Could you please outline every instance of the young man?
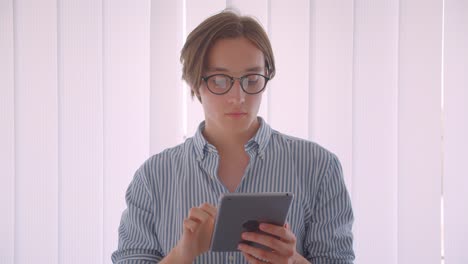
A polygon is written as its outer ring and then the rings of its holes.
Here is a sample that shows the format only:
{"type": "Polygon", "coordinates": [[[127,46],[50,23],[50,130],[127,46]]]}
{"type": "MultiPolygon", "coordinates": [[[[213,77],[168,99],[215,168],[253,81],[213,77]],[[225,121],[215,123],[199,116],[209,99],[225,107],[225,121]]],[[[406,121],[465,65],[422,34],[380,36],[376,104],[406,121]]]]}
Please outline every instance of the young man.
{"type": "Polygon", "coordinates": [[[344,183],[340,165],[336,156],[314,143],[282,134],[272,129],[257,114],[267,82],[275,76],[275,66],[271,45],[265,32],[255,20],[228,11],[224,11],[205,20],[189,35],[181,55],[184,79],[203,106],[205,118],[195,135],[182,144],[149,158],[137,171],[127,191],[126,198],[128,207],[123,214],[119,231],[119,248],[112,256],[114,263],[348,263],[353,263],[352,232],[353,215],[349,196],[344,183]],[[260,228],[265,232],[278,237],[253,233],[244,233],[242,239],[266,245],[271,251],[239,244],[239,252],[208,252],[217,210],[215,206],[220,195],[227,192],[293,192],[295,197],[285,226],[262,224],[260,228]]]}

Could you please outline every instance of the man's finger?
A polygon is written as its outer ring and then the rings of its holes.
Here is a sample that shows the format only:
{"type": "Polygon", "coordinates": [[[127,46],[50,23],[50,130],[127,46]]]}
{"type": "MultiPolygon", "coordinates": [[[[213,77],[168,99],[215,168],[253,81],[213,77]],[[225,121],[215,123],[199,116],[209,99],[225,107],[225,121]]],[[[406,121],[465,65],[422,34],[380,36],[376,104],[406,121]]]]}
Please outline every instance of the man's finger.
{"type": "Polygon", "coordinates": [[[272,251],[278,252],[281,255],[286,254],[288,245],[287,243],[279,240],[277,238],[270,235],[262,234],[254,232],[244,232],[241,236],[243,240],[254,242],[267,247],[268,248],[272,251]]]}
{"type": "Polygon", "coordinates": [[[184,222],[183,223],[184,227],[188,229],[192,232],[194,232],[197,228],[199,224],[199,223],[190,219],[184,219],[184,222]]]}
{"type": "Polygon", "coordinates": [[[210,216],[214,218],[216,216],[217,212],[217,208],[212,205],[208,203],[204,203],[200,205],[199,208],[203,210],[209,214],[210,216]]]}
{"type": "Polygon", "coordinates": [[[242,244],[242,243],[238,245],[238,249],[242,252],[247,259],[248,259],[249,263],[265,263],[263,262],[269,263],[274,259],[278,259],[278,258],[277,254],[271,252],[265,251],[261,249],[244,244],[242,244]]]}
{"type": "Polygon", "coordinates": [[[201,222],[205,222],[209,219],[213,217],[204,210],[200,208],[194,208],[196,207],[192,208],[191,208],[189,212],[188,218],[194,220],[201,222]]]}
{"type": "Polygon", "coordinates": [[[291,232],[289,228],[281,226],[278,226],[270,224],[265,223],[261,223],[259,227],[261,229],[260,230],[278,237],[283,241],[288,242],[295,242],[295,237],[293,233],[291,232]]]}

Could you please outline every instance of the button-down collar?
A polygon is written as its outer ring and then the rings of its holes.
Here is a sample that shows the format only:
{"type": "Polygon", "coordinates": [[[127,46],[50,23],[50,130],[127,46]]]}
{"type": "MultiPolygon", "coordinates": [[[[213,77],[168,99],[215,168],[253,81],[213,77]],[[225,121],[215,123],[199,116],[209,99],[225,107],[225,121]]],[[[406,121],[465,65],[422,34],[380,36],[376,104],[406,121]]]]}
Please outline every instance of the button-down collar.
{"type": "MultiPolygon", "coordinates": [[[[259,128],[254,136],[244,145],[246,152],[248,152],[256,148],[257,153],[259,157],[263,159],[264,153],[270,139],[272,132],[271,127],[260,117],[258,117],[259,124],[259,128]]],[[[194,149],[196,156],[198,162],[203,160],[207,152],[217,152],[216,148],[206,140],[202,133],[205,127],[205,121],[200,123],[200,124],[194,137],[194,149]]]]}

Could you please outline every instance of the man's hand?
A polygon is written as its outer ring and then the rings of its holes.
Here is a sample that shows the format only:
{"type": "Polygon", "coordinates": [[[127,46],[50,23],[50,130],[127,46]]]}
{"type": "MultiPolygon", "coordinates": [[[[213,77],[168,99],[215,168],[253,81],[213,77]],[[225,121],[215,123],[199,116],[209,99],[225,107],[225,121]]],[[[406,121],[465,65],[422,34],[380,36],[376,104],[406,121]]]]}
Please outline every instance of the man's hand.
{"type": "Polygon", "coordinates": [[[239,244],[239,249],[250,264],[264,263],[299,264],[310,263],[296,252],[296,238],[294,234],[290,229],[288,223],[284,226],[279,226],[263,223],[260,226],[260,230],[266,233],[276,236],[276,237],[268,235],[251,232],[246,232],[242,234],[242,239],[263,245],[271,249],[270,251],[250,246],[243,243],[239,244]]]}
{"type": "Polygon", "coordinates": [[[217,208],[207,203],[204,203],[198,207],[194,207],[190,209],[188,216],[183,223],[183,233],[181,238],[171,252],[164,260],[168,263],[192,263],[196,257],[209,250],[217,212],[217,208]]]}

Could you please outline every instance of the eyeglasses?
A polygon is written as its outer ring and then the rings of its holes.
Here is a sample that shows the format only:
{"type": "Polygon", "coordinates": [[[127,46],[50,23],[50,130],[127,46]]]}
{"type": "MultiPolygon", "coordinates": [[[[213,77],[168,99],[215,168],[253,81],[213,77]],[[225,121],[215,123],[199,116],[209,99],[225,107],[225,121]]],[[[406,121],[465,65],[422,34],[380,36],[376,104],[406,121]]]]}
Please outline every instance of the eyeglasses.
{"type": "Polygon", "coordinates": [[[238,78],[234,77],[224,74],[215,74],[210,76],[202,77],[202,80],[205,81],[208,90],[214,94],[218,95],[222,95],[228,93],[234,84],[235,80],[239,80],[240,85],[243,91],[248,94],[257,94],[261,92],[265,89],[266,85],[270,78],[265,76],[261,74],[248,74],[238,78]]]}

